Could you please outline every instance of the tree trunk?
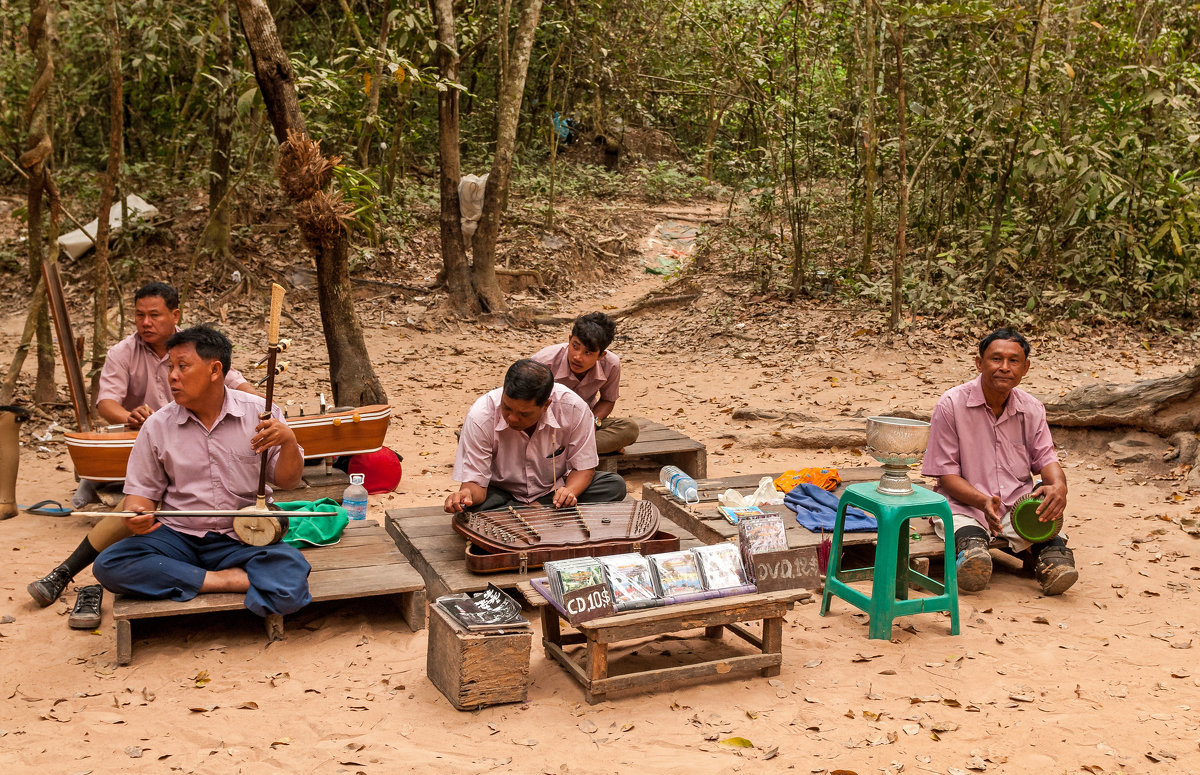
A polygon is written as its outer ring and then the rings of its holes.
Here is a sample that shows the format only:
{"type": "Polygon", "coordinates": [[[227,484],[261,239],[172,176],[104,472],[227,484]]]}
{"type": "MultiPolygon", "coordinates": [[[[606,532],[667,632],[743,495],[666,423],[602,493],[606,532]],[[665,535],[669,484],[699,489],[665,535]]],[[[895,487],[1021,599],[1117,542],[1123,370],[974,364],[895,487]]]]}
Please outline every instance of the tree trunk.
{"type": "Polygon", "coordinates": [[[307,136],[289,61],[281,46],[273,17],[263,0],[237,0],[242,29],[253,59],[255,75],[280,147],[279,173],[282,191],[294,202],[298,225],[314,255],[319,285],[318,294],[330,367],[330,380],[335,403],[359,405],[387,402],[386,394],[373,369],[353,301],[347,266],[348,236],[344,222],[350,209],[340,194],[329,195],[323,192],[339,159],[323,157],[318,144],[307,136]]]}
{"type": "MultiPolygon", "coordinates": [[[[378,53],[372,59],[367,111],[363,131],[359,139],[358,152],[360,167],[364,169],[369,168],[370,158],[370,149],[374,136],[378,119],[381,88],[383,83],[385,63],[381,54],[386,48],[390,25],[390,0],[385,0],[381,16],[380,29],[377,47],[378,53]]],[[[381,156],[381,166],[383,161],[381,156]]]]}
{"type": "MultiPolygon", "coordinates": [[[[465,245],[462,231],[458,187],[461,176],[459,122],[459,90],[447,87],[438,93],[440,192],[440,232],[444,274],[450,305],[461,315],[473,318],[482,310],[473,289],[465,254],[465,245]]],[[[434,0],[433,7],[437,27],[439,76],[447,83],[458,84],[459,54],[456,41],[453,0],[434,0]]]]}
{"type": "Polygon", "coordinates": [[[1068,427],[1128,427],[1166,436],[1183,430],[1194,432],[1200,427],[1200,364],[1185,373],[1123,385],[1097,384],[1076,388],[1060,398],[1044,398],[1048,422],[1053,425],[1068,427]]]}
{"type": "Polygon", "coordinates": [[[501,74],[501,81],[497,112],[497,135],[495,156],[486,187],[483,211],[473,242],[472,259],[472,279],[476,294],[483,308],[490,312],[504,311],[507,307],[495,273],[495,256],[501,215],[507,200],[512,162],[524,88],[536,29],[540,16],[542,0],[522,0],[517,30],[512,49],[507,56],[508,65],[501,74]]]}
{"type": "Polygon", "coordinates": [[[120,38],[116,0],[108,0],[105,4],[105,24],[109,47],[108,54],[110,113],[109,150],[106,171],[102,181],[98,206],[98,221],[96,233],[93,280],[94,284],[94,298],[91,381],[89,388],[89,411],[95,417],[100,374],[105,362],[108,346],[109,236],[110,230],[109,215],[120,171],[123,142],[123,89],[120,38]]]}
{"type": "Polygon", "coordinates": [[[230,158],[234,120],[236,115],[235,96],[232,83],[233,49],[229,17],[228,0],[221,0],[216,7],[215,31],[218,39],[215,67],[219,84],[215,109],[212,114],[212,145],[208,196],[209,220],[201,239],[201,251],[219,257],[223,263],[231,254],[231,208],[229,203],[231,164],[230,158]]]}
{"type": "MultiPolygon", "coordinates": [[[[28,266],[30,287],[35,289],[41,276],[43,255],[42,207],[44,190],[49,183],[52,142],[49,132],[50,89],[53,82],[54,70],[53,50],[57,36],[55,13],[48,0],[30,0],[29,45],[35,57],[35,73],[26,104],[25,119],[28,129],[26,149],[19,159],[19,165],[28,172],[27,233],[28,266]]],[[[37,344],[37,374],[32,400],[37,403],[49,403],[56,399],[53,344],[47,307],[43,304],[37,316],[36,338],[37,344]]],[[[56,243],[49,249],[58,250],[56,243]]]]}
{"type": "Polygon", "coordinates": [[[859,266],[860,273],[869,274],[872,268],[874,212],[874,196],[876,185],[876,151],[877,147],[876,128],[877,103],[876,94],[876,17],[874,13],[876,0],[866,0],[866,60],[867,122],[864,141],[864,204],[863,251],[859,266]]]}
{"type": "Polygon", "coordinates": [[[901,298],[900,281],[903,265],[906,259],[906,234],[909,196],[907,158],[907,143],[906,88],[903,65],[904,26],[902,21],[897,21],[893,29],[893,39],[896,50],[897,74],[898,150],[898,176],[899,196],[895,253],[892,268],[892,283],[890,325],[892,331],[898,330],[900,321],[901,298]]]}

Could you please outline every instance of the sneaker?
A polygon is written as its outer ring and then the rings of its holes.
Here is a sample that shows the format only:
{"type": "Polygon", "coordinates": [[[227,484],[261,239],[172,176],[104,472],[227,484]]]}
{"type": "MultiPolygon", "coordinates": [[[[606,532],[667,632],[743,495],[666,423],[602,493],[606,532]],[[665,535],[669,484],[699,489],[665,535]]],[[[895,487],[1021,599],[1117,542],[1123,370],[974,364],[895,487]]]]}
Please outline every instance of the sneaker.
{"type": "Polygon", "coordinates": [[[101,607],[103,596],[103,588],[98,584],[92,584],[79,589],[72,611],[68,620],[68,624],[72,629],[89,630],[97,629],[101,622],[101,607]]]}
{"type": "Polygon", "coordinates": [[[960,592],[979,592],[988,585],[992,572],[992,560],[988,547],[988,541],[983,538],[972,536],[957,541],[958,551],[956,561],[957,586],[960,592]]]}
{"type": "Polygon", "coordinates": [[[1073,552],[1067,546],[1053,545],[1043,549],[1038,556],[1034,570],[1038,582],[1044,595],[1049,596],[1060,595],[1072,586],[1078,579],[1078,572],[1074,564],[1073,552]]]}
{"type": "Polygon", "coordinates": [[[43,578],[27,585],[27,590],[40,607],[47,607],[54,603],[61,595],[73,576],[65,566],[61,565],[53,570],[43,578]]]}

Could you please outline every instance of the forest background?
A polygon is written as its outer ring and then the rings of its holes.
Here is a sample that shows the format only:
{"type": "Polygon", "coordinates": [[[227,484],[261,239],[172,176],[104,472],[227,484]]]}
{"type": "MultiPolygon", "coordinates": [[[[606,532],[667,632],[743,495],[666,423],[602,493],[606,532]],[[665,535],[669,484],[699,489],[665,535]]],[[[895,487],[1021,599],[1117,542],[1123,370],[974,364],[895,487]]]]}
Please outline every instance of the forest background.
{"type": "MultiPolygon", "coordinates": [[[[827,298],[886,309],[893,331],[926,317],[1041,328],[1059,321],[1125,321],[1175,332],[1195,315],[1200,223],[1200,4],[1170,0],[975,0],[939,3],[667,0],[394,2],[100,0],[0,2],[0,121],[5,189],[27,188],[26,234],[0,243],[6,291],[23,295],[36,286],[46,248],[68,220],[87,221],[129,192],[156,203],[167,218],[124,229],[114,244],[67,266],[69,278],[93,280],[92,378],[125,314],[119,298],[148,277],[168,277],[189,294],[225,297],[232,275],[242,294],[279,278],[255,256],[255,233],[291,200],[304,241],[314,251],[335,401],[360,404],[386,398],[372,372],[336,362],[363,353],[348,278],[389,278],[408,298],[436,296],[449,316],[514,315],[505,295],[522,276],[541,288],[569,285],[574,271],[624,248],[571,228],[572,205],[599,212],[616,200],[721,200],[728,216],[706,233],[693,263],[664,267],[684,281],[720,270],[762,299],[827,298]],[[459,168],[492,173],[475,237],[457,239],[459,168]],[[181,240],[170,222],[198,214],[202,224],[181,240]],[[434,251],[436,276],[420,276],[434,251]],[[168,252],[147,251],[167,233],[168,252]],[[425,238],[440,223],[438,247],[425,238]]],[[[36,399],[53,395],[53,357],[48,318],[41,311],[36,399]]],[[[19,369],[10,369],[4,392],[12,397],[19,369]]]]}

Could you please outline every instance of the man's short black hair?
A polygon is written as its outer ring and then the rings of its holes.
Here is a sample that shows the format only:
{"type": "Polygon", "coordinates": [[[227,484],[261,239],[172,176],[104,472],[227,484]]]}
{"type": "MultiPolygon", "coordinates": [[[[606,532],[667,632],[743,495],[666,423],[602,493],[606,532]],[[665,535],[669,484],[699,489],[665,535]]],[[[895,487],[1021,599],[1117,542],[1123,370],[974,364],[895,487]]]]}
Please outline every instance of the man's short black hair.
{"type": "Polygon", "coordinates": [[[1025,337],[1015,330],[1008,328],[1000,328],[991,333],[980,341],[978,350],[980,357],[983,357],[990,344],[996,341],[1012,341],[1018,343],[1022,348],[1026,358],[1030,358],[1031,347],[1025,337]]]}
{"type": "Polygon", "coordinates": [[[549,400],[554,384],[553,374],[547,366],[531,359],[521,359],[511,365],[505,375],[503,391],[507,398],[524,401],[532,401],[539,406],[544,406],[549,400]]]}
{"type": "Polygon", "coordinates": [[[179,308],[180,303],[178,293],[172,286],[162,282],[155,281],[148,283],[135,292],[135,302],[144,298],[151,297],[161,297],[169,310],[175,310],[179,308]]]}
{"type": "Polygon", "coordinates": [[[599,312],[594,312],[578,317],[575,321],[571,332],[571,336],[579,339],[589,351],[603,352],[607,349],[615,337],[615,321],[605,313],[599,312]]]}
{"type": "Polygon", "coordinates": [[[228,374],[231,367],[232,346],[230,341],[223,333],[207,325],[196,325],[177,332],[168,339],[166,346],[167,350],[189,343],[193,345],[199,357],[210,360],[218,360],[221,364],[223,374],[228,374]]]}

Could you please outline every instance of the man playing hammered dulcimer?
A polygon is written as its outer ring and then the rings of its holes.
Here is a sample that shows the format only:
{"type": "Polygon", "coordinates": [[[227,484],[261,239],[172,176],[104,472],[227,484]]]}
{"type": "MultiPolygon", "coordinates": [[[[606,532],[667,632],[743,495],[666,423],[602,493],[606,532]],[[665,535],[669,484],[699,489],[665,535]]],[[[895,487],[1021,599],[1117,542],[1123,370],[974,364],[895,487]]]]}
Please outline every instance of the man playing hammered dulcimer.
{"type": "Polygon", "coordinates": [[[627,497],[624,479],[615,473],[595,471],[598,461],[595,440],[595,418],[586,402],[569,388],[556,383],[549,367],[528,358],[512,363],[505,376],[504,385],[478,398],[468,412],[461,431],[452,475],[461,487],[447,497],[444,507],[449,514],[473,509],[483,511],[536,502],[558,508],[584,503],[618,502],[627,497]]]}

